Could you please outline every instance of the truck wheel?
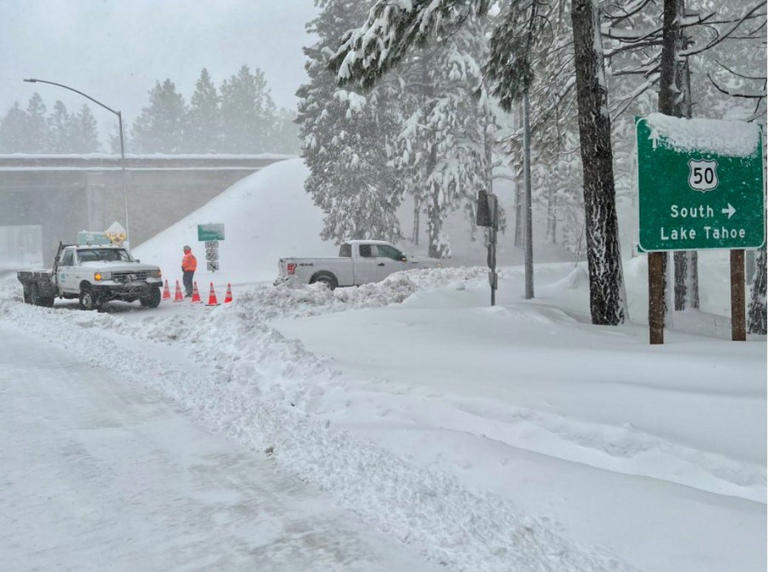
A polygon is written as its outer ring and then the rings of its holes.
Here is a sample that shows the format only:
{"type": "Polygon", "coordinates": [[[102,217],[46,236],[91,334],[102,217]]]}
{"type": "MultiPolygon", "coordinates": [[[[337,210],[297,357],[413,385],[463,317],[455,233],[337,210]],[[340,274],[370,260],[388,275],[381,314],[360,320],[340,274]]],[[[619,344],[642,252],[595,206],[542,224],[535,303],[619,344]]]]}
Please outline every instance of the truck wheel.
{"type": "Polygon", "coordinates": [[[321,283],[326,285],[330,290],[334,290],[338,286],[338,282],[336,278],[333,274],[326,272],[319,272],[311,277],[310,284],[317,283],[321,283]]]}
{"type": "Polygon", "coordinates": [[[143,307],[153,308],[157,308],[161,301],[161,292],[159,287],[152,287],[150,290],[150,294],[146,297],[141,297],[140,302],[143,307]]]}
{"type": "Polygon", "coordinates": [[[101,305],[99,298],[96,294],[91,288],[82,288],[80,294],[79,299],[80,307],[84,310],[89,310],[99,309],[101,305]]]}
{"type": "Polygon", "coordinates": [[[23,287],[23,302],[26,304],[31,304],[30,290],[29,286],[25,284],[23,287]]]}

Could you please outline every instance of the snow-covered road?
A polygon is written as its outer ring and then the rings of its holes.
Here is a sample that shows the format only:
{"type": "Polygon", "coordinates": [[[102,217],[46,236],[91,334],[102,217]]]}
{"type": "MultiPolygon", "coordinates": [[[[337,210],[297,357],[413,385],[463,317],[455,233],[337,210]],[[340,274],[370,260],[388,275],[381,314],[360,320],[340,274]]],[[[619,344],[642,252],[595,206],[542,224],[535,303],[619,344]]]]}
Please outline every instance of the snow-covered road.
{"type": "Polygon", "coordinates": [[[0,323],[0,468],[0,542],[3,570],[202,570],[433,570],[411,547],[372,531],[351,513],[338,508],[305,483],[282,474],[266,455],[259,455],[195,423],[175,404],[145,386],[128,383],[106,368],[98,368],[5,322],[0,323]]]}
{"type": "MultiPolygon", "coordinates": [[[[488,308],[485,268],[438,269],[393,276],[380,283],[331,292],[323,288],[282,289],[255,283],[235,287],[235,303],[212,308],[190,303],[164,303],[155,311],[116,302],[106,313],[82,312],[70,301],[49,309],[21,305],[15,281],[0,282],[0,320],[9,325],[0,336],[12,339],[13,368],[42,367],[40,355],[51,341],[64,350],[50,368],[67,374],[26,389],[28,401],[67,377],[75,367],[80,385],[128,394],[146,410],[131,426],[142,426],[152,450],[196,451],[202,434],[213,449],[252,459],[240,473],[215,452],[207,466],[248,490],[254,484],[299,507],[297,520],[334,528],[341,519],[352,532],[335,562],[342,569],[376,569],[365,557],[393,570],[418,570],[418,556],[440,569],[474,572],[520,570],[707,572],[765,570],[765,338],[738,345],[720,338],[705,312],[682,316],[706,335],[670,331],[665,347],[649,348],[642,324],[599,329],[581,318],[587,297],[585,271],[570,265],[538,266],[539,296],[533,303],[519,300],[521,269],[505,269],[498,308],[488,308]],[[340,508],[302,514],[303,504],[330,506],[283,474],[312,485],[340,508]],[[186,432],[165,431],[179,414],[186,432]],[[205,431],[218,431],[229,444],[205,431]]],[[[122,419],[132,408],[119,403],[80,412],[80,428],[104,426],[100,419],[122,419]]],[[[36,448],[55,459],[67,440],[44,448],[31,441],[13,446],[17,453],[36,448]]],[[[159,503],[170,503],[180,495],[173,487],[162,489],[164,471],[157,470],[146,481],[160,480],[159,503]]],[[[45,438],[62,439],[72,428],[54,415],[45,438]]],[[[84,394],[72,397],[63,391],[52,399],[61,405],[77,398],[76,412],[94,399],[84,394]]],[[[228,527],[235,527],[225,511],[224,524],[209,535],[229,541],[228,527]]],[[[128,511],[122,527],[153,534],[135,523],[140,517],[128,511]]],[[[175,468],[207,464],[178,453],[175,468]]],[[[31,436],[40,429],[17,415],[5,432],[25,423],[31,436]]],[[[72,533],[74,549],[92,531],[88,527],[72,533]]],[[[49,485],[39,481],[23,489],[32,497],[49,485]]],[[[310,544],[298,544],[295,569],[303,569],[301,549],[314,550],[310,544]]],[[[112,503],[115,489],[94,502],[94,507],[112,503]]],[[[26,522],[30,538],[48,538],[31,529],[41,521],[26,522]]],[[[191,555],[188,568],[210,565],[191,555]]],[[[257,527],[258,546],[272,546],[257,527]]],[[[118,471],[104,461],[103,479],[118,471]]],[[[30,511],[0,507],[5,516],[30,511]]],[[[186,562],[168,561],[171,568],[185,568],[186,562]]],[[[14,558],[30,549],[28,545],[11,553],[14,558]]],[[[230,493],[214,488],[213,499],[230,493]]],[[[17,455],[13,467],[28,462],[17,455]]],[[[80,551],[70,562],[89,557],[80,551]]]]}

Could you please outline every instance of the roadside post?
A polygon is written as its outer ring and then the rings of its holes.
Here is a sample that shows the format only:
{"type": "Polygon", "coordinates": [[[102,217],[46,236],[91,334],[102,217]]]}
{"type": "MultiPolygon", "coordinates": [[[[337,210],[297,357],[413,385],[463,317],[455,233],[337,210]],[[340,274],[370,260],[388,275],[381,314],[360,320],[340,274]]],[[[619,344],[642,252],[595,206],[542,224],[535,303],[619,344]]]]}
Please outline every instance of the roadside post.
{"type": "Polygon", "coordinates": [[[208,223],[206,224],[198,224],[198,240],[205,243],[206,260],[207,270],[211,272],[219,271],[219,241],[224,240],[225,236],[224,228],[224,224],[220,223],[208,223]]]}
{"type": "Polygon", "coordinates": [[[496,271],[496,257],[497,237],[499,217],[497,195],[483,191],[479,191],[477,204],[476,223],[479,226],[488,227],[487,240],[487,264],[489,268],[489,282],[491,290],[491,306],[495,306],[495,297],[498,286],[498,275],[496,271]]]}
{"type": "Polygon", "coordinates": [[[646,117],[636,117],[639,212],[639,247],[648,254],[649,290],[649,335],[651,344],[663,344],[664,314],[663,264],[666,252],[708,249],[730,249],[731,306],[732,340],[746,341],[744,249],[761,247],[765,240],[765,203],[763,177],[762,135],[757,125],[744,122],[674,118],[656,113],[646,117]]]}

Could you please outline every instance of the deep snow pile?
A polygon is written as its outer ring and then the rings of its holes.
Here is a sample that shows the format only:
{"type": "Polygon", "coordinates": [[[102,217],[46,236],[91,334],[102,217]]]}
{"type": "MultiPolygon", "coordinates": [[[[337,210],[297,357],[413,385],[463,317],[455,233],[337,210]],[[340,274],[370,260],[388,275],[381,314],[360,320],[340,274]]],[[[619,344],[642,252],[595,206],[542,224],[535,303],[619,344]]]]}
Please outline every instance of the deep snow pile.
{"type": "Polygon", "coordinates": [[[353,291],[332,293],[314,287],[301,291],[255,287],[231,305],[212,308],[186,306],[190,313],[142,312],[140,320],[129,321],[119,314],[74,312],[64,309],[46,309],[19,304],[17,299],[0,299],[0,318],[24,322],[28,330],[89,360],[96,367],[107,367],[134,383],[149,384],[180,403],[204,421],[257,450],[266,450],[282,467],[324,488],[343,505],[351,508],[376,527],[421,548],[429,559],[457,570],[622,570],[627,568],[601,549],[581,547],[559,536],[547,522],[527,515],[509,502],[490,494],[473,492],[449,474],[418,466],[319,420],[310,413],[318,393],[344,391],[343,384],[335,384],[336,374],[326,361],[306,351],[298,341],[286,339],[269,325],[269,319],[282,311],[312,313],[321,309],[377,307],[399,302],[416,290],[415,281],[434,287],[445,282],[458,289],[476,281],[481,271],[445,269],[390,277],[386,282],[353,291]],[[197,373],[168,360],[168,355],[180,350],[198,363],[197,373]]]}

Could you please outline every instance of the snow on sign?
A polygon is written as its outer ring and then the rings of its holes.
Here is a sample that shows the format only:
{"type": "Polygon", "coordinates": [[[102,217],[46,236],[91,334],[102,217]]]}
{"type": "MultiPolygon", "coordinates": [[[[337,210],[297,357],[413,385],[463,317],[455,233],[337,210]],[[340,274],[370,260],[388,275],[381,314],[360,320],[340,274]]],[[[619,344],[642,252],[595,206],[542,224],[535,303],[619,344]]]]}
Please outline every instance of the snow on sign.
{"type": "Polygon", "coordinates": [[[760,129],[756,124],[734,121],[676,118],[655,113],[636,120],[639,206],[639,246],[646,251],[692,250],[721,248],[738,249],[760,247],[764,241],[764,202],[762,140],[760,129]]]}
{"type": "Polygon", "coordinates": [[[198,241],[204,242],[224,240],[225,236],[224,231],[224,224],[220,223],[209,223],[207,224],[198,224],[198,241]]]}

